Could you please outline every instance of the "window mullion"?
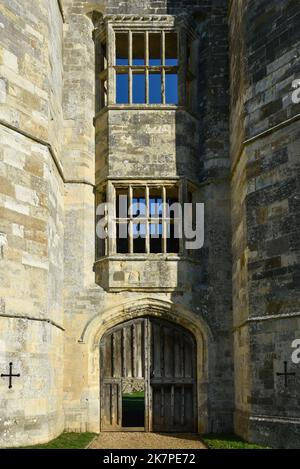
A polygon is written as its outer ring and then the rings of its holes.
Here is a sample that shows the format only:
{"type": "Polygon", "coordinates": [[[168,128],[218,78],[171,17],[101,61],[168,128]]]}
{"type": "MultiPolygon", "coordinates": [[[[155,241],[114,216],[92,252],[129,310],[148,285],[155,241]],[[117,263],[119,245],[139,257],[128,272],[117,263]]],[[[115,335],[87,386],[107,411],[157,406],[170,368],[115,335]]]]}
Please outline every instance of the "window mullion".
{"type": "MultiPolygon", "coordinates": [[[[182,209],[182,218],[184,215],[184,205],[187,201],[187,182],[185,178],[184,178],[180,180],[179,186],[178,201],[182,209]]],[[[185,242],[183,234],[182,235],[179,240],[179,254],[184,255],[186,254],[185,249],[185,242]]],[[[181,230],[183,230],[183,219],[180,221],[181,225],[181,230]]]]}
{"type": "Polygon", "coordinates": [[[178,73],[179,89],[178,104],[182,106],[186,104],[186,96],[187,88],[186,90],[187,70],[187,35],[185,30],[181,29],[177,39],[178,43],[178,54],[179,64],[178,73]]]}
{"type": "Polygon", "coordinates": [[[162,99],[162,103],[165,104],[166,102],[165,82],[165,38],[165,33],[166,32],[162,31],[161,36],[161,59],[162,65],[161,74],[162,80],[161,87],[162,99]]]}
{"type": "Polygon", "coordinates": [[[110,182],[108,182],[107,187],[107,192],[106,199],[109,204],[113,207],[113,212],[111,217],[109,213],[108,220],[108,231],[111,235],[108,239],[108,254],[115,254],[116,252],[116,193],[114,185],[110,182]]]}
{"type": "Polygon", "coordinates": [[[162,225],[162,235],[163,253],[166,253],[167,251],[167,238],[166,211],[166,188],[164,185],[162,188],[162,200],[163,204],[162,225]]]}
{"type": "Polygon", "coordinates": [[[131,185],[129,187],[129,219],[130,217],[129,226],[129,253],[133,254],[133,229],[132,210],[133,191],[133,189],[131,185]]]}
{"type": "Polygon", "coordinates": [[[146,89],[145,98],[146,104],[149,104],[149,33],[147,30],[145,33],[145,85],[146,89]]]}
{"type": "Polygon", "coordinates": [[[146,186],[146,227],[146,253],[149,254],[150,252],[150,225],[149,227],[150,219],[149,221],[150,215],[150,211],[149,202],[150,204],[149,195],[149,188],[150,187],[146,186]]]}
{"type": "Polygon", "coordinates": [[[129,94],[129,104],[132,104],[132,31],[129,31],[128,50],[129,68],[128,78],[129,94]]]}
{"type": "Polygon", "coordinates": [[[162,104],[166,104],[166,98],[165,81],[165,70],[166,69],[162,68],[161,77],[162,75],[162,104]]]}
{"type": "Polygon", "coordinates": [[[108,24],[106,33],[107,37],[107,105],[111,105],[111,104],[115,103],[116,97],[116,75],[115,71],[114,66],[116,62],[116,47],[115,34],[112,27],[108,24]]]}

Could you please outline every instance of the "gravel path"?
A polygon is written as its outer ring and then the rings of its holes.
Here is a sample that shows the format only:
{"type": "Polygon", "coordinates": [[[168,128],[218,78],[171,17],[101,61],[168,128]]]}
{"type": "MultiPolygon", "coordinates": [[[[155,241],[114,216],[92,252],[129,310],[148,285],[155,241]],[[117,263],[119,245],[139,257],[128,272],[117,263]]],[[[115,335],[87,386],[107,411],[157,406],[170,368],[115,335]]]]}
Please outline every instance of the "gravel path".
{"type": "Polygon", "coordinates": [[[148,433],[140,432],[102,432],[89,448],[90,449],[205,449],[204,445],[197,434],[181,434],[177,433],[169,434],[148,433]]]}

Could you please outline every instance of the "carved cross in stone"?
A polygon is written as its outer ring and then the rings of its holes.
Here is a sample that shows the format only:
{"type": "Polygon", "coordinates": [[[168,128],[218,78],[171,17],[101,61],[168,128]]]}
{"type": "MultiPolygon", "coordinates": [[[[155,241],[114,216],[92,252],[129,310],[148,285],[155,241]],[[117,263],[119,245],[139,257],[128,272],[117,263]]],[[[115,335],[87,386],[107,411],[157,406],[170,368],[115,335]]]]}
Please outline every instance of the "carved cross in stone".
{"type": "Polygon", "coordinates": [[[9,364],[9,374],[1,374],[1,378],[9,377],[9,385],[8,387],[9,389],[12,388],[12,378],[15,377],[20,377],[20,373],[16,374],[13,374],[12,371],[13,364],[11,361],[9,364]]]}
{"type": "Polygon", "coordinates": [[[276,376],[284,376],[284,379],[285,387],[288,387],[288,377],[290,376],[294,376],[297,374],[294,372],[288,372],[287,369],[287,361],[284,361],[284,372],[280,373],[280,372],[275,373],[278,375],[276,376]]]}

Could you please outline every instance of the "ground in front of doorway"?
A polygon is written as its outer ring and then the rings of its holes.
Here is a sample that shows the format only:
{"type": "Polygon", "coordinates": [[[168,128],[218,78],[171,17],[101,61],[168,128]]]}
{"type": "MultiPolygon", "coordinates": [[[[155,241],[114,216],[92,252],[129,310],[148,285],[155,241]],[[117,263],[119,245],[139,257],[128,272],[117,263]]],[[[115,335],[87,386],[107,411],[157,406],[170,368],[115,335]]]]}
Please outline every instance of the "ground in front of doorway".
{"type": "Polygon", "coordinates": [[[101,432],[97,438],[92,443],[89,449],[206,449],[206,446],[202,442],[198,434],[178,433],[157,433],[135,432],[101,432]]]}

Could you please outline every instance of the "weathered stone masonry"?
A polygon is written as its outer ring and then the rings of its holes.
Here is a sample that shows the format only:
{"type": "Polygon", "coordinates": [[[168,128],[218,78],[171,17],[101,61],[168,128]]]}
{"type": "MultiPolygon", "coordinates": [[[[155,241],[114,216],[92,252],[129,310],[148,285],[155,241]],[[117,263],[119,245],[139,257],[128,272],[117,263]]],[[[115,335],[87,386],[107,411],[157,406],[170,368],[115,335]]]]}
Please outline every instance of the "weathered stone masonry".
{"type": "Polygon", "coordinates": [[[0,373],[7,373],[10,360],[14,363],[14,372],[21,374],[9,391],[6,380],[0,379],[0,446],[7,447],[48,441],[64,430],[100,432],[99,342],[106,331],[121,322],[146,315],[166,319],[189,329],[197,341],[197,427],[199,432],[235,431],[249,440],[289,447],[299,447],[299,375],[297,366],[290,362],[291,341],[299,336],[299,105],[291,102],[291,82],[299,76],[299,9],[296,1],[226,0],[59,1],[3,0],[0,11],[0,373]],[[192,110],[181,106],[149,108],[145,107],[108,106],[99,112],[96,51],[102,15],[113,21],[171,22],[187,24],[188,34],[193,35],[192,62],[197,79],[197,91],[192,110]],[[183,185],[189,180],[197,187],[196,197],[205,204],[205,243],[198,257],[149,255],[138,260],[110,255],[100,260],[95,258],[95,198],[104,185],[112,193],[112,185],[121,179],[128,182],[153,181],[183,185]],[[283,371],[284,360],[297,377],[290,380],[288,389],[275,373],[283,371]]]}
{"type": "Polygon", "coordinates": [[[1,261],[1,312],[0,316],[1,332],[1,373],[7,372],[10,360],[14,365],[14,372],[22,374],[20,378],[15,378],[12,389],[8,391],[7,380],[1,379],[0,430],[2,447],[47,440],[57,435],[64,427],[62,404],[63,368],[60,363],[63,352],[63,321],[62,288],[63,282],[64,186],[48,147],[40,141],[47,141],[61,161],[62,131],[62,111],[61,104],[62,82],[62,58],[63,22],[56,2],[38,2],[34,7],[27,2],[9,2],[1,3],[1,36],[0,57],[1,109],[0,190],[1,232],[5,234],[6,242],[2,250],[1,261]]]}
{"type": "Polygon", "coordinates": [[[234,1],[230,4],[231,70],[231,122],[233,265],[233,294],[236,396],[235,425],[236,431],[247,438],[280,446],[299,447],[299,374],[290,359],[292,341],[299,336],[299,151],[299,104],[292,103],[292,82],[299,74],[299,5],[295,2],[240,1],[238,10],[234,1]],[[290,371],[296,372],[296,378],[290,379],[288,388],[284,388],[284,382],[275,373],[283,371],[283,363],[286,359],[290,371]]]}

